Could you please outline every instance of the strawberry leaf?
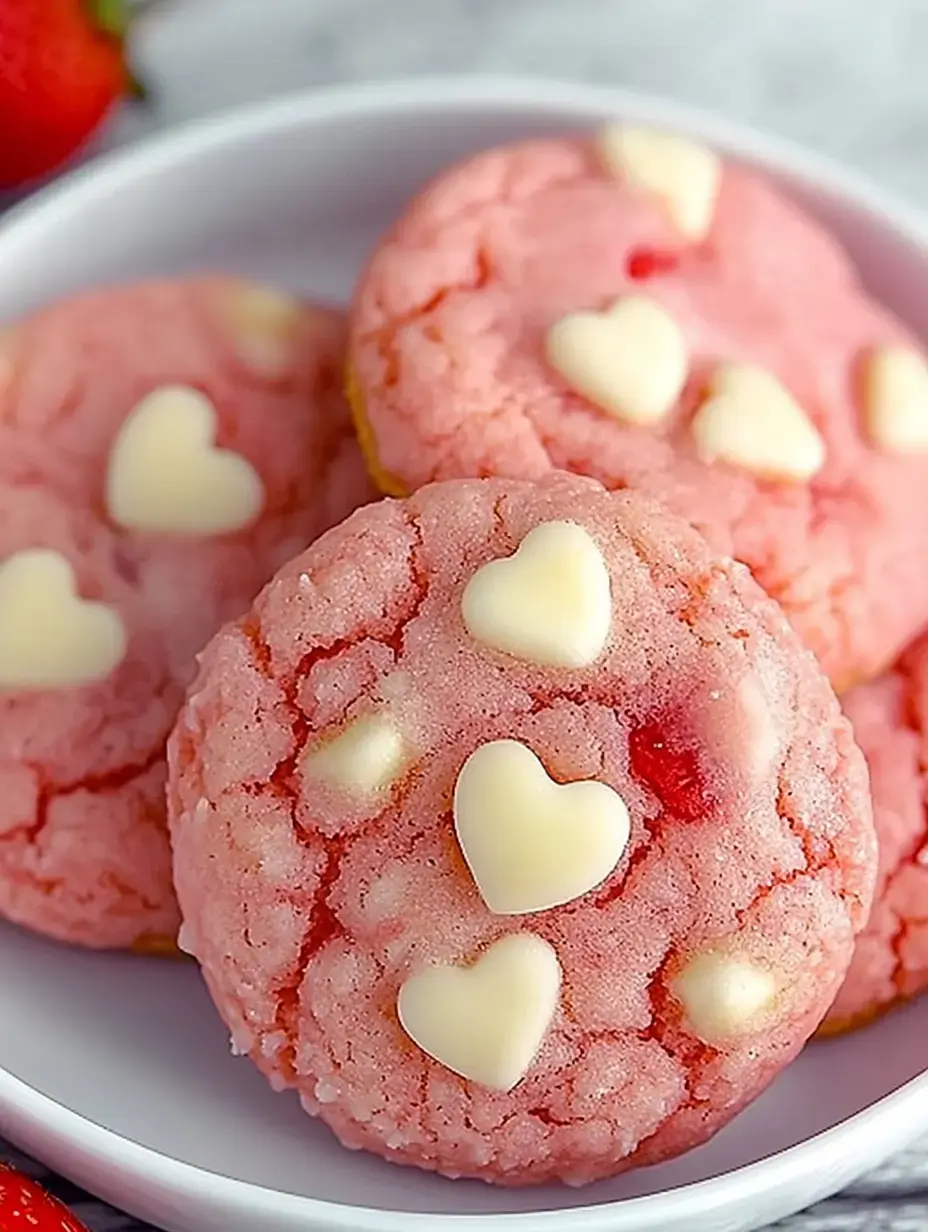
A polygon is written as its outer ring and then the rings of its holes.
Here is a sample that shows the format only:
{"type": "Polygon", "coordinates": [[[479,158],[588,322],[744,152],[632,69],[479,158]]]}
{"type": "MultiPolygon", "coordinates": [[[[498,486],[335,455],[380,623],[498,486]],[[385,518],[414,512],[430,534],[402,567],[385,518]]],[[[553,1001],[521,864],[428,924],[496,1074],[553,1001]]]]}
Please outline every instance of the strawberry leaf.
{"type": "Polygon", "coordinates": [[[97,28],[102,32],[122,42],[127,34],[130,22],[130,15],[125,0],[86,0],[90,15],[97,28]]]}

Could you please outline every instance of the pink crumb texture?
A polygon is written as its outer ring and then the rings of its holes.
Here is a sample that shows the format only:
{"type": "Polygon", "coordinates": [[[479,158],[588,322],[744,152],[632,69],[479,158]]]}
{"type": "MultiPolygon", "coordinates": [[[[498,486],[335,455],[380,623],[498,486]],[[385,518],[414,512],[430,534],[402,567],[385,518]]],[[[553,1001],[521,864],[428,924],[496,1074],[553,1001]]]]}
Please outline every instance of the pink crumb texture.
{"type": "Polygon", "coordinates": [[[70,563],[80,597],[109,604],[120,616],[128,638],[127,654],[107,678],[81,687],[0,693],[0,915],[58,939],[96,947],[125,947],[174,937],[179,922],[164,809],[165,741],[195,667],[194,656],[223,622],[241,614],[283,561],[372,495],[339,389],[345,326],[339,314],[307,306],[297,309],[285,341],[270,359],[240,345],[237,307],[253,288],[239,280],[204,277],[101,289],[55,304],[0,335],[0,563],[24,549],[52,548],[70,563]],[[261,477],[267,498],[258,519],[241,531],[209,538],[183,538],[125,530],[109,520],[103,496],[111,446],[126,417],[145,395],[167,384],[188,386],[207,395],[217,412],[217,445],[245,456],[261,477]]]}
{"type": "Polygon", "coordinates": [[[869,444],[862,426],[862,368],[873,349],[885,344],[914,345],[904,327],[866,295],[846,254],[822,228],[764,178],[738,165],[725,165],[712,227],[704,243],[685,245],[656,198],[633,191],[605,172],[592,139],[534,141],[480,155],[446,172],[413,204],[376,251],[359,285],[352,315],[349,357],[356,417],[366,431],[372,471],[390,491],[408,492],[429,481],[472,475],[535,478],[557,468],[595,477],[609,488],[641,488],[700,527],[720,551],[744,562],[783,609],[840,691],[887,668],[928,617],[928,584],[919,532],[928,511],[928,459],[883,453],[869,444]],[[571,312],[604,310],[629,293],[649,296],[677,322],[691,355],[690,379],[660,427],[633,426],[601,411],[569,385],[544,359],[549,328],[571,312]],[[741,469],[699,461],[688,429],[718,363],[759,363],[775,375],[806,411],[826,444],[826,464],[809,482],[774,482],[741,469]]]}
{"type": "Polygon", "coordinates": [[[780,612],[740,566],[717,557],[694,529],[638,494],[608,492],[592,480],[558,474],[540,481],[468,480],[427,486],[405,501],[386,500],[360,510],[277,573],[245,618],[226,627],[209,643],[169,745],[169,804],[184,947],[198,958],[236,1050],[248,1054],[276,1088],[296,1088],[306,1111],[323,1119],[343,1142],[406,1164],[513,1186],[556,1180],[579,1184],[679,1153],[715,1132],[792,1058],[819,1023],[837,990],[869,907],[876,860],[865,766],[831,688],[780,612]],[[560,908],[513,918],[490,913],[465,865],[451,822],[452,790],[464,761],[480,745],[500,737],[523,742],[557,782],[598,779],[621,793],[631,816],[631,841],[613,873],[593,890],[560,908]],[[434,964],[468,964],[501,937],[527,928],[553,945],[564,973],[559,1007],[526,1077],[507,1095],[456,1075],[423,1053],[399,1025],[395,1004],[403,981],[434,964]],[[532,528],[551,520],[571,520],[588,530],[609,566],[612,628],[600,660],[583,669],[541,667],[490,649],[468,635],[461,613],[462,590],[481,565],[512,554],[532,528]],[[671,985],[690,956],[721,946],[776,974],[777,1004],[763,1025],[711,1047],[692,1033],[671,985]],[[304,756],[373,711],[397,723],[411,755],[384,794],[357,797],[303,772],[304,756]]]}
{"type": "Polygon", "coordinates": [[[878,680],[858,687],[845,698],[845,710],[869,765],[880,856],[876,894],[870,920],[858,940],[848,975],[823,1027],[833,1032],[864,1022],[886,1008],[928,989],[928,768],[928,640],[924,636],[908,650],[894,669],[878,680]]]}

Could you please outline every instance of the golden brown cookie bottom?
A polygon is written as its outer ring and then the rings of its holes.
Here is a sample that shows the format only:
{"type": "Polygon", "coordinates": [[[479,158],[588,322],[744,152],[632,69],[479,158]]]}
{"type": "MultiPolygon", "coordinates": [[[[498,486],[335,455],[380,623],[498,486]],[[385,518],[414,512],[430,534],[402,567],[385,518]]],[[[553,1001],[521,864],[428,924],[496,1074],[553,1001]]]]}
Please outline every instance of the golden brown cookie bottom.
{"type": "Polygon", "coordinates": [[[408,491],[398,478],[381,466],[378,455],[375,436],[369,422],[366,412],[364,397],[355,373],[350,364],[346,367],[345,380],[345,395],[348,402],[361,451],[369,474],[374,483],[381,492],[387,496],[402,497],[408,495],[408,491]]]}
{"type": "Polygon", "coordinates": [[[148,957],[155,957],[187,962],[191,958],[178,948],[175,938],[166,934],[142,934],[136,939],[131,948],[131,952],[137,955],[148,957]]]}
{"type": "Polygon", "coordinates": [[[914,997],[898,997],[893,1000],[869,1007],[865,1010],[845,1018],[834,1020],[827,1019],[820,1025],[815,1034],[814,1039],[828,1039],[851,1033],[867,1027],[886,1015],[910,1003],[914,997]]]}

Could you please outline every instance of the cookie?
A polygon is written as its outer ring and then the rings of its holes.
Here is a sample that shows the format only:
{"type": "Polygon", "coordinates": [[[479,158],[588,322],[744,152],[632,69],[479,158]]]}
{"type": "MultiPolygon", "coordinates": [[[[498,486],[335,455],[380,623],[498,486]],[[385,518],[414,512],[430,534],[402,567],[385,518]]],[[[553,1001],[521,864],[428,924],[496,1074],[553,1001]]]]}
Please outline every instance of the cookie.
{"type": "Polygon", "coordinates": [[[850,692],[844,700],[845,710],[868,762],[880,856],[876,894],[870,920],[857,942],[849,972],[821,1030],[830,1035],[863,1024],[878,1014],[928,989],[928,771],[928,638],[923,637],[908,650],[891,672],[850,692]]]}
{"type": "Polygon", "coordinates": [[[559,474],[540,481],[454,480],[363,508],[280,571],[248,614],[210,642],[170,744],[169,804],[184,947],[197,957],[237,1052],[248,1053],[276,1088],[296,1088],[307,1111],[323,1119],[344,1143],[410,1165],[512,1185],[561,1180],[577,1184],[677,1154],[714,1133],[795,1054],[832,1002],[869,903],[876,861],[865,766],[825,677],[745,568],[714,556],[696,530],[638,494],[610,493],[591,480],[559,474]]]}
{"type": "Polygon", "coordinates": [[[473,474],[537,478],[555,467],[593,476],[610,488],[639,487],[699,525],[720,551],[744,562],[785,611],[840,691],[885,670],[928,617],[928,575],[923,567],[919,529],[928,514],[928,367],[902,325],[868,298],[836,242],[763,178],[680,139],[611,125],[595,137],[536,141],[484,153],[448,171],[413,204],[376,252],[356,292],[350,343],[349,393],[371,470],[383,491],[402,495],[429,481],[473,474]]]}
{"type": "Polygon", "coordinates": [[[344,339],[344,320],[265,288],[227,278],[197,278],[92,291],[51,307],[6,331],[0,340],[0,916],[63,940],[98,947],[134,947],[147,953],[169,949],[178,924],[164,806],[165,744],[200,648],[224,621],[244,612],[259,589],[288,557],[372,495],[339,388],[344,339]]]}

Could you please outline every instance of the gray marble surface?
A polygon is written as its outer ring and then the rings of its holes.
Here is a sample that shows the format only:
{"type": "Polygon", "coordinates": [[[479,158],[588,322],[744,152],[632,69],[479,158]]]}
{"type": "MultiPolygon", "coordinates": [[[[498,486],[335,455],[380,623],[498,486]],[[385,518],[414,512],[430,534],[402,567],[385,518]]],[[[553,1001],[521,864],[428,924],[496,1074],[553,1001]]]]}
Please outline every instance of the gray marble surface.
{"type": "Polygon", "coordinates": [[[923,0],[161,0],[139,31],[139,56],[161,88],[160,106],[152,117],[127,117],[114,136],[123,140],[154,124],[167,124],[277,91],[354,80],[436,72],[523,72],[619,84],[699,104],[801,141],[865,169],[896,190],[928,205],[928,4],[923,0]]]}
{"type": "MultiPolygon", "coordinates": [[[[134,140],[150,130],[278,92],[345,81],[437,72],[523,72],[618,84],[706,106],[837,156],[926,208],[928,199],[928,0],[162,0],[139,22],[137,56],[156,93],[151,110],[126,112],[111,125],[105,140],[112,145],[134,140]]],[[[833,1199],[779,1226],[796,1232],[911,1232],[928,1228],[928,1140],[833,1199]]],[[[69,1184],[52,1179],[51,1185],[96,1232],[129,1232],[142,1226],[84,1197],[69,1184]]],[[[18,1162],[37,1176],[44,1171],[18,1156],[18,1162]]]]}

